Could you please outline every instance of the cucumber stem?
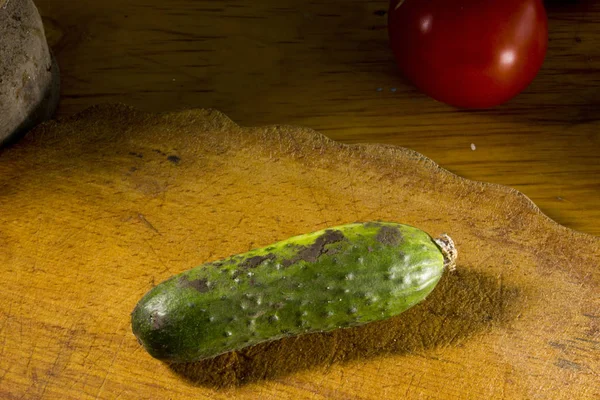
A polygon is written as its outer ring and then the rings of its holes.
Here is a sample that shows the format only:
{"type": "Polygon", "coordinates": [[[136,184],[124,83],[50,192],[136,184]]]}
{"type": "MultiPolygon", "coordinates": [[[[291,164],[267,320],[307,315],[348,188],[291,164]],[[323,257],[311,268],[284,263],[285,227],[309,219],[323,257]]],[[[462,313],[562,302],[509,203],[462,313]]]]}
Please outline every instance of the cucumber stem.
{"type": "Polygon", "coordinates": [[[446,268],[450,271],[454,271],[456,268],[456,261],[458,252],[454,243],[452,239],[448,235],[444,233],[438,238],[434,240],[441,250],[444,257],[444,268],[446,268]]]}

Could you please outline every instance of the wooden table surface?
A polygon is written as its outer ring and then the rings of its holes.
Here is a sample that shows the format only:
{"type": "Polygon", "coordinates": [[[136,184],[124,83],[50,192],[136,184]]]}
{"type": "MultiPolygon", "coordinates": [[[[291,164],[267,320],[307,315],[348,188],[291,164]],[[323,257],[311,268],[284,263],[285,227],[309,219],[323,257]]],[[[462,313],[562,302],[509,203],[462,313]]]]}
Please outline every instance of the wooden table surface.
{"type": "Polygon", "coordinates": [[[100,103],[124,103],[145,111],[161,112],[190,108],[215,108],[243,126],[282,124],[309,127],[343,143],[386,143],[413,149],[462,177],[509,186],[522,192],[537,204],[545,214],[566,227],[599,236],[600,147],[600,3],[591,1],[557,2],[548,5],[550,36],[548,55],[540,74],[526,91],[508,103],[491,110],[473,111],[459,110],[434,101],[415,90],[398,74],[387,42],[385,1],[323,1],[267,0],[261,2],[178,0],[79,1],[65,0],[35,0],[44,18],[48,39],[58,59],[62,75],[62,94],[58,117],[66,117],[100,103]]]}
{"type": "Polygon", "coordinates": [[[337,1],[265,0],[258,2],[232,0],[227,2],[188,0],[104,0],[36,0],[48,30],[47,35],[57,56],[62,73],[62,97],[59,116],[70,115],[98,103],[122,102],[145,111],[166,111],[188,108],[217,108],[241,125],[289,124],[309,127],[344,143],[389,143],[416,150],[453,172],[467,178],[510,186],[526,194],[550,217],[569,228],[600,235],[600,52],[600,3],[592,1],[555,1],[548,5],[550,46],[542,70],[527,90],[508,103],[492,110],[462,111],[434,101],[415,90],[398,73],[387,41],[386,1],[337,1]]]}

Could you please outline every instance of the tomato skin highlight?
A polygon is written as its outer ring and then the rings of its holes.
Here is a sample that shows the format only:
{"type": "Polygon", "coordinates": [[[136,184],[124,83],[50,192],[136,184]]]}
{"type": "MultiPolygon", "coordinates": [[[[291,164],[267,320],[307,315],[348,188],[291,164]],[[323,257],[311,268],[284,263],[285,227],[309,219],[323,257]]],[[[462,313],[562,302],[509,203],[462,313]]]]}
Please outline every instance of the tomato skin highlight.
{"type": "Polygon", "coordinates": [[[548,37],[547,15],[541,0],[457,0],[450,2],[446,0],[391,0],[388,16],[388,31],[390,44],[400,71],[421,91],[439,101],[461,108],[489,108],[506,102],[524,90],[533,80],[541,68],[547,51],[548,37]]]}

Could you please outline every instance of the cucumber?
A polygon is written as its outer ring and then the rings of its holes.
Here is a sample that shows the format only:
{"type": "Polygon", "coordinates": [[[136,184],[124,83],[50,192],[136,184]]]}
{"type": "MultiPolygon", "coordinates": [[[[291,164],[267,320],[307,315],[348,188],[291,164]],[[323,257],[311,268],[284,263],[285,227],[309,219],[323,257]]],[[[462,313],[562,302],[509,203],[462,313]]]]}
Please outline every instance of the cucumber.
{"type": "Polygon", "coordinates": [[[205,264],[174,276],[154,287],[139,301],[131,315],[132,331],[151,357],[170,362],[190,362],[212,357],[259,343],[289,336],[355,326],[397,315],[423,300],[435,288],[445,269],[453,269],[456,252],[451,239],[446,235],[434,240],[426,233],[414,227],[396,223],[378,221],[348,224],[293,237],[266,247],[205,264]]]}

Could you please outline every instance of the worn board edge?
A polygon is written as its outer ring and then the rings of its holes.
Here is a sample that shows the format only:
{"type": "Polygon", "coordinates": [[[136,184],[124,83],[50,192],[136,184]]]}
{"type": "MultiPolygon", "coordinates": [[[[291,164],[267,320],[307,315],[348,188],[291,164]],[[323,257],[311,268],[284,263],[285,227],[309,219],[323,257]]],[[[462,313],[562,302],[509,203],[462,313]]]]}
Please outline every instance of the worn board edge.
{"type": "Polygon", "coordinates": [[[3,152],[15,147],[27,146],[29,141],[37,141],[50,132],[55,132],[59,126],[88,120],[92,122],[96,115],[105,115],[109,113],[116,115],[136,115],[140,117],[178,117],[192,116],[196,120],[201,114],[206,120],[210,119],[214,121],[214,127],[221,130],[226,129],[237,129],[242,132],[259,131],[275,129],[294,135],[303,136],[309,142],[316,142],[325,147],[337,147],[347,150],[359,152],[373,157],[390,156],[397,159],[401,156],[408,157],[424,165],[426,169],[439,173],[450,179],[484,190],[495,190],[512,197],[526,210],[540,217],[554,229],[584,241],[600,245],[600,237],[570,228],[559,223],[543,212],[532,199],[522,192],[510,186],[465,178],[443,167],[430,158],[412,149],[391,144],[375,143],[366,143],[346,144],[332,139],[312,128],[299,125],[276,124],[261,126],[243,126],[238,124],[224,113],[214,108],[191,108],[157,113],[153,112],[145,112],[134,107],[121,103],[107,103],[92,106],[78,113],[69,116],[43,122],[29,132],[21,141],[0,149],[0,157],[3,152]]]}

